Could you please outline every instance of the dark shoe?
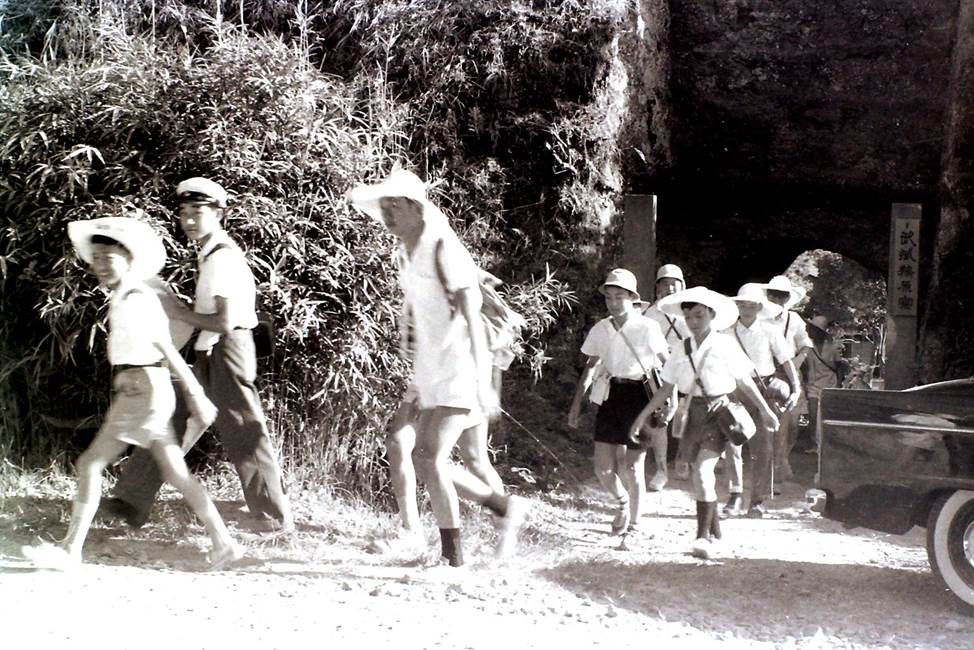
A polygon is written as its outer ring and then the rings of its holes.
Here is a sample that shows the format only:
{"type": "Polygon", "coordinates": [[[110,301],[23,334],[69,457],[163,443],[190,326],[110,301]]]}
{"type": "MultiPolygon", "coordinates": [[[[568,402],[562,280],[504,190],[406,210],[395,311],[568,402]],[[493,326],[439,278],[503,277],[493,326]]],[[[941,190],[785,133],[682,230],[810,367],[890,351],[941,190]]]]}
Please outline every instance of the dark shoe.
{"type": "Polygon", "coordinates": [[[751,505],[747,512],[747,517],[752,519],[757,518],[763,518],[766,512],[764,507],[761,503],[757,503],[751,505]]]}
{"type": "Polygon", "coordinates": [[[723,515],[726,517],[736,517],[742,515],[744,511],[743,508],[743,499],[741,494],[737,493],[731,493],[727,502],[723,509],[723,515]]]}
{"type": "Polygon", "coordinates": [[[148,514],[140,512],[137,508],[122,499],[114,497],[101,500],[98,512],[100,516],[110,519],[121,519],[125,524],[134,529],[140,528],[148,521],[148,514]]]}
{"type": "Polygon", "coordinates": [[[619,510],[612,522],[610,532],[612,536],[620,535],[626,532],[630,524],[630,517],[629,504],[627,503],[620,506],[619,510]]]}

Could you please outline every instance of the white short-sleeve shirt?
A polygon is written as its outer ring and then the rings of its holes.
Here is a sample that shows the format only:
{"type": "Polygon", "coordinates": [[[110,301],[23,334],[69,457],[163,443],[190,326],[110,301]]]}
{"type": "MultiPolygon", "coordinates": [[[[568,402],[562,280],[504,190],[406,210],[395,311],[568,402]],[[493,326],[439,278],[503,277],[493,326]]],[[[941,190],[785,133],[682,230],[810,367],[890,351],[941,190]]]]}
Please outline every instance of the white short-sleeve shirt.
{"type": "MultiPolygon", "coordinates": [[[[446,288],[452,293],[465,288],[474,314],[480,311],[479,270],[469,253],[441,214],[426,215],[424,231],[410,257],[401,245],[398,254],[400,281],[413,328],[414,382],[422,408],[441,406],[474,409],[479,407],[477,389],[479,380],[489,381],[489,377],[479,378],[471,346],[470,332],[467,321],[451,304],[446,288]],[[437,270],[437,253],[442,280],[437,270]]],[[[474,326],[482,326],[478,318],[474,326]]]]}
{"type": "Polygon", "coordinates": [[[588,356],[599,358],[610,376],[628,379],[641,379],[644,375],[642,366],[649,370],[661,365],[658,355],[667,354],[668,346],[659,325],[654,321],[638,313],[630,313],[620,331],[616,329],[610,317],[605,318],[596,323],[589,332],[580,350],[588,356]],[[640,357],[638,361],[624,338],[622,332],[640,357]]]}
{"type": "MultiPolygon", "coordinates": [[[[195,295],[194,312],[202,314],[213,314],[217,312],[216,297],[227,299],[230,327],[251,329],[257,326],[256,303],[256,288],[253,275],[242,251],[226,232],[221,230],[213,233],[198,255],[198,267],[199,273],[195,295]]],[[[194,345],[196,350],[207,350],[212,348],[220,338],[219,333],[202,329],[194,345]]]]}
{"type": "MultiPolygon", "coordinates": [[[[735,389],[737,380],[749,377],[754,371],[754,366],[734,339],[721,332],[711,332],[699,347],[693,337],[689,338],[693,360],[708,397],[729,394],[735,389]]],[[[702,395],[700,387],[694,379],[694,370],[685,351],[685,343],[674,347],[671,355],[663,367],[661,374],[664,381],[676,385],[679,392],[684,394],[698,396],[702,395]]]]}
{"type": "Polygon", "coordinates": [[[148,365],[163,360],[163,355],[154,343],[170,340],[169,321],[156,294],[153,290],[139,282],[123,280],[113,293],[109,305],[109,327],[107,347],[108,361],[113,365],[148,365]]]}
{"type": "Polygon", "coordinates": [[[765,377],[774,373],[776,368],[775,363],[782,364],[791,359],[795,356],[795,350],[784,340],[780,328],[766,320],[757,319],[749,327],[738,321],[724,332],[742,346],[744,351],[753,363],[759,375],[765,377]]]}
{"type": "Polygon", "coordinates": [[[796,313],[789,310],[785,310],[775,318],[769,321],[776,324],[786,341],[793,347],[795,354],[805,347],[813,347],[813,343],[807,332],[806,322],[796,313]]]}
{"type": "Polygon", "coordinates": [[[671,350],[679,343],[690,334],[685,322],[682,318],[672,316],[661,311],[658,307],[658,301],[646,309],[642,314],[658,323],[667,342],[671,350]]]}

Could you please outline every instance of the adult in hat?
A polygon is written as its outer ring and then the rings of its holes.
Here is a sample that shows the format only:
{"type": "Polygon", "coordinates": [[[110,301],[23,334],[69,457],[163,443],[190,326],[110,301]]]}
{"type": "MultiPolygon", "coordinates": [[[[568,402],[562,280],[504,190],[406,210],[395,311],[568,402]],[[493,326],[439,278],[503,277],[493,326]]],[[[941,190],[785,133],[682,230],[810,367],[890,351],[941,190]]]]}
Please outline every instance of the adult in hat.
{"type": "MultiPolygon", "coordinates": [[[[252,329],[257,325],[255,280],[243,251],[223,228],[223,220],[228,201],[227,191],[212,179],[196,177],[181,181],[176,188],[180,228],[190,241],[197,245],[197,284],[192,308],[171,294],[161,295],[162,304],[170,318],[187,324],[200,331],[193,343],[194,355],[193,372],[219,410],[214,425],[229,458],[237,470],[250,515],[247,526],[258,532],[288,532],[295,528],[290,505],[283,486],[282,475],[256,388],[257,361],[252,329]]],[[[115,488],[114,497],[107,505],[108,511],[121,516],[131,525],[138,526],[146,521],[162,479],[144,455],[136,454],[126,465],[115,488]]],[[[180,409],[174,421],[185,452],[195,444],[203,429],[197,426],[187,426],[180,409]]]]}
{"type": "Polygon", "coordinates": [[[717,507],[715,468],[727,442],[712,415],[712,408],[717,404],[735,400],[736,390],[754,405],[765,426],[770,429],[778,427],[776,415],[760,394],[751,377],[754,366],[735,341],[720,331],[732,325],[738,318],[738,309],[734,300],[704,287],[698,286],[674,294],[660,301],[660,308],[669,315],[683,316],[691,335],[675,348],[662,369],[663,385],[637,417],[631,429],[634,436],[651,413],[664,406],[667,393],[675,388],[685,396],[681,409],[686,411],[686,425],[681,444],[692,461],[691,475],[697,508],[697,534],[690,551],[693,555],[703,558],[712,557],[717,551],[717,542],[721,537],[717,507]]]}
{"type": "Polygon", "coordinates": [[[82,548],[100,502],[102,472],[123,454],[130,444],[147,451],[206,526],[213,543],[210,568],[215,570],[243,556],[240,547],[233,541],[223,521],[202,485],[190,474],[169,425],[175,407],[174,378],[187,387],[189,407],[203,419],[212,419],[215,409],[170,340],[168,320],[156,294],[143,281],[157,273],[166,259],[161,240],[147,224],[123,216],[69,223],[68,232],[76,251],[111,295],[109,304],[107,356],[113,370],[111,404],[93,441],[75,463],[79,483],[66,536],[59,545],[24,546],[21,551],[39,567],[63,569],[82,563],[82,548]]]}
{"type": "MultiPolygon", "coordinates": [[[[784,275],[777,275],[763,286],[770,301],[782,307],[781,313],[773,319],[785,339],[794,350],[793,363],[795,368],[800,371],[808,354],[813,348],[813,343],[808,333],[805,321],[792,309],[806,297],[806,292],[803,288],[796,286],[784,275]]],[[[789,459],[790,453],[796,442],[798,411],[795,405],[801,397],[799,393],[788,408],[781,416],[781,427],[775,434],[775,476],[785,480],[792,480],[793,474],[789,459]]],[[[787,379],[780,368],[775,374],[782,379],[787,379]]]]}
{"type": "Polygon", "coordinates": [[[631,438],[629,433],[632,422],[648,401],[645,383],[647,373],[657,372],[668,357],[668,347],[658,324],[640,313],[633,305],[639,298],[636,278],[628,269],[618,268],[609,272],[599,291],[604,297],[608,316],[596,323],[588,333],[581,348],[586,357],[586,365],[578,382],[568,418],[568,425],[576,428],[585,392],[591,390],[590,400],[599,405],[594,432],[594,469],[600,483],[616,502],[618,510],[611,524],[611,533],[627,535],[622,544],[634,543],[642,509],[645,486],[645,454],[653,435],[662,431],[665,437],[665,426],[655,426],[631,438]],[[595,384],[593,380],[597,367],[605,374],[604,384],[595,384]]]}
{"type": "MultiPolygon", "coordinates": [[[[656,274],[655,291],[656,302],[643,308],[643,314],[659,324],[671,350],[690,334],[682,318],[664,313],[658,306],[660,300],[686,288],[684,273],[678,265],[668,263],[660,266],[656,274]]],[[[669,442],[667,430],[653,434],[652,447],[656,464],[656,471],[646,487],[651,491],[661,491],[668,481],[668,470],[667,466],[669,442]]],[[[677,475],[685,479],[688,466],[682,456],[677,455],[677,475]]]]}
{"type": "MultiPolygon", "coordinates": [[[[781,312],[781,307],[767,300],[763,286],[756,283],[749,283],[742,286],[733,299],[738,306],[739,318],[725,333],[734,339],[755,366],[754,382],[771,406],[783,409],[793,407],[800,389],[798,374],[792,362],[793,352],[791,346],[786,343],[778,327],[770,322],[781,312]],[[783,369],[787,382],[774,375],[779,366],[783,369]]],[[[750,405],[745,405],[756,423],[756,434],[743,446],[728,443],[727,454],[729,469],[729,498],[724,510],[725,515],[735,516],[743,513],[745,487],[750,493],[749,517],[763,517],[762,501],[772,493],[773,433],[761,423],[760,414],[750,405]]]]}
{"type": "Polygon", "coordinates": [[[398,239],[397,258],[404,298],[404,335],[411,324],[416,402],[420,412],[415,427],[418,467],[426,484],[440,533],[442,556],[451,567],[464,565],[461,543],[458,491],[501,517],[501,534],[496,554],[505,555],[513,550],[518,532],[525,519],[528,502],[518,497],[506,495],[466,469],[451,465],[450,454],[465,431],[498,412],[498,396],[492,385],[492,360],[480,311],[482,303],[479,269],[441,212],[427,199],[427,185],[413,173],[399,168],[375,185],[359,185],[348,193],[351,204],[382,224],[398,239]]]}

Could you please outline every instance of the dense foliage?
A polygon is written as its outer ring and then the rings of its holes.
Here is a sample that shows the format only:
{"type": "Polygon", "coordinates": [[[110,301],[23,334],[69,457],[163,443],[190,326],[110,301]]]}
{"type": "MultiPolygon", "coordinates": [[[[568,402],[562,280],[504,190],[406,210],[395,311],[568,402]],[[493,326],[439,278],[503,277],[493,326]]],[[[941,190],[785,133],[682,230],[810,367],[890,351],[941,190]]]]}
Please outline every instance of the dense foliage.
{"type": "Polygon", "coordinates": [[[573,299],[563,280],[584,273],[611,187],[611,147],[588,103],[597,95],[601,44],[608,33],[612,12],[571,2],[541,2],[499,10],[496,3],[364,2],[309,3],[257,2],[222,3],[130,0],[64,3],[7,2],[4,18],[0,137],[0,399],[3,455],[21,462],[38,462],[77,447],[77,431],[92,428],[107,401],[108,369],[102,360],[104,299],[71,254],[64,231],[67,221],[114,214],[143,214],[165,237],[171,260],[164,273],[185,293],[191,292],[191,253],[174,231],[172,189],[180,179],[196,174],[217,178],[232,194],[226,227],[246,249],[260,284],[260,302],[278,321],[278,353],[263,374],[264,399],[293,474],[368,488],[379,484],[377,438],[407,370],[396,354],[395,320],[399,300],[388,255],[392,242],[380,227],[350,210],[342,196],[353,183],[379,178],[399,163],[442,182],[432,191],[485,267],[510,280],[508,299],[530,320],[521,359],[536,375],[545,361],[544,332],[573,299]]]}

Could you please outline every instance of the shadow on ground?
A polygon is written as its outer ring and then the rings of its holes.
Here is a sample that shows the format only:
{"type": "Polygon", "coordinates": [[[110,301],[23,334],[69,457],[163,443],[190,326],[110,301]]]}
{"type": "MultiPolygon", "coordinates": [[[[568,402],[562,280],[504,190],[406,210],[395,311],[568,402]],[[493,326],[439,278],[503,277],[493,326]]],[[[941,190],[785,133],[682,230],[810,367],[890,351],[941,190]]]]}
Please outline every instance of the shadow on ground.
{"type": "Polygon", "coordinates": [[[951,616],[949,599],[929,572],[867,566],[823,564],[756,559],[738,559],[701,563],[654,563],[639,565],[621,561],[596,560],[570,561],[540,571],[536,574],[583,596],[667,621],[679,621],[714,634],[733,632],[737,637],[759,641],[780,641],[799,632],[811,637],[819,626],[828,633],[855,643],[871,644],[894,636],[901,642],[929,643],[930,635],[910,640],[909,633],[918,626],[934,629],[951,616]],[[828,585],[827,589],[815,591],[805,585],[828,585]]]}

